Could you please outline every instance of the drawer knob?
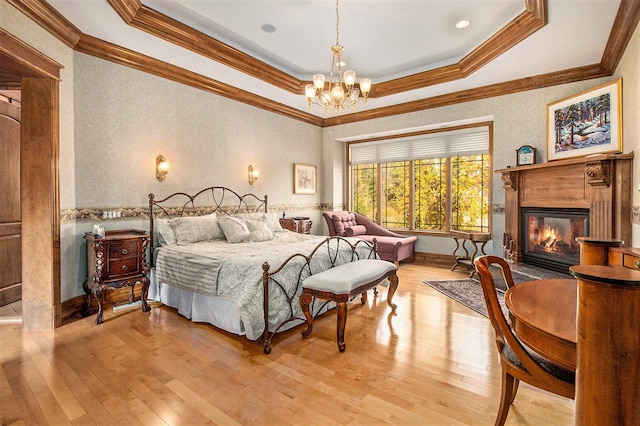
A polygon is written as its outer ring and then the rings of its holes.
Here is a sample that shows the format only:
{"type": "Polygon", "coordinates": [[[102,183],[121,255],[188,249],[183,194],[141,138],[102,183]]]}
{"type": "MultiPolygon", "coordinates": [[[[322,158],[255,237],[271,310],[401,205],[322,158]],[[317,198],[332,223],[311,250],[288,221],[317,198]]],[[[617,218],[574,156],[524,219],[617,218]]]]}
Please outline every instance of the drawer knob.
{"type": "Polygon", "coordinates": [[[126,249],[122,249],[121,253],[124,255],[126,255],[128,252],[128,250],[126,249]]]}
{"type": "Polygon", "coordinates": [[[636,269],[640,269],[640,260],[636,260],[634,263],[634,265],[636,269]]]}
{"type": "Polygon", "coordinates": [[[127,265],[123,265],[122,268],[122,270],[127,270],[127,268],[128,270],[127,265]]]}

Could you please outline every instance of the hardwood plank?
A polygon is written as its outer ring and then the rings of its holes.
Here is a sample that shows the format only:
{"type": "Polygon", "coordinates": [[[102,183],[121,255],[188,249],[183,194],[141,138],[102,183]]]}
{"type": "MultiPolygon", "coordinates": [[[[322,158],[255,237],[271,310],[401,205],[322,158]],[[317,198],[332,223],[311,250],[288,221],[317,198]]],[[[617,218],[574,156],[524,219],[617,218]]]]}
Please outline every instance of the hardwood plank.
{"type": "MultiPolygon", "coordinates": [[[[381,287],[377,299],[370,293],[367,304],[349,304],[346,334],[347,350],[341,354],[336,347],[336,314],[330,311],[316,320],[311,338],[302,340],[299,327],[276,337],[271,355],[262,354],[262,344],[184,319],[174,309],[155,304],[149,315],[136,310],[109,315],[101,326],[96,326],[91,315],[49,332],[23,331],[19,325],[0,325],[0,417],[4,423],[45,424],[281,424],[286,425],[309,424],[416,424],[493,425],[499,402],[500,372],[490,321],[422,283],[426,279],[466,278],[466,273],[416,264],[402,264],[399,271],[400,284],[393,301],[399,306],[392,316],[386,303],[387,289],[381,287]]],[[[511,425],[564,425],[573,423],[574,402],[522,384],[506,421],[511,425]]]]}

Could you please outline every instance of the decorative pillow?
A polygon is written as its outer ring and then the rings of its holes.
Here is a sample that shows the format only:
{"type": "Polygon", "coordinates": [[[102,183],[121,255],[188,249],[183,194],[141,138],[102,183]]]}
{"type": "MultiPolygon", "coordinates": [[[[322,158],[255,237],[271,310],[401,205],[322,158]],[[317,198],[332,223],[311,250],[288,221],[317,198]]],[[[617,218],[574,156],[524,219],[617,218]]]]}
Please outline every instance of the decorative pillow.
{"type": "Polygon", "coordinates": [[[218,239],[223,239],[224,235],[219,225],[218,220],[213,214],[207,216],[179,217],[171,220],[178,245],[186,245],[197,242],[218,239]]]}
{"type": "Polygon", "coordinates": [[[262,231],[262,230],[269,229],[264,219],[253,219],[245,218],[243,219],[250,233],[251,232],[262,231]]]}
{"type": "Polygon", "coordinates": [[[354,236],[366,234],[367,231],[366,226],[362,225],[356,225],[345,228],[345,236],[354,236]]]}
{"type": "Polygon", "coordinates": [[[354,226],[358,224],[355,219],[355,215],[352,213],[348,213],[346,214],[332,215],[332,219],[336,233],[337,235],[341,236],[345,236],[345,229],[354,226]]]}
{"type": "Polygon", "coordinates": [[[230,217],[224,217],[218,218],[218,222],[228,242],[232,243],[236,243],[243,242],[245,238],[249,236],[250,232],[247,227],[246,223],[240,218],[234,217],[228,216],[230,217]]]}
{"type": "Polygon", "coordinates": [[[250,232],[248,236],[244,240],[244,242],[260,242],[272,240],[275,238],[275,234],[269,229],[265,227],[264,229],[250,232]]]}
{"type": "Polygon", "coordinates": [[[175,232],[172,224],[171,223],[170,219],[159,219],[155,222],[158,233],[158,240],[160,245],[171,244],[176,244],[177,240],[175,232]]]}
{"type": "Polygon", "coordinates": [[[243,213],[234,215],[234,217],[245,219],[249,219],[253,220],[260,219],[264,220],[268,228],[273,232],[283,232],[285,231],[281,226],[278,218],[275,213],[256,212],[252,213],[243,213]]]}

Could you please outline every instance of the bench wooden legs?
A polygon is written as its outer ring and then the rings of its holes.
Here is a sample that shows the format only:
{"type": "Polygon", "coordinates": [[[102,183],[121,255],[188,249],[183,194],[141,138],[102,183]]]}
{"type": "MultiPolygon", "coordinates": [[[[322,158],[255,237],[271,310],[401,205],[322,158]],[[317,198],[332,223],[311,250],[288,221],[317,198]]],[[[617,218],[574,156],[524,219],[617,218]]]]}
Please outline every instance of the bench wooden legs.
{"type": "Polygon", "coordinates": [[[344,352],[346,348],[346,344],[344,339],[347,316],[347,303],[351,298],[361,294],[361,304],[367,303],[367,290],[374,288],[375,290],[377,284],[387,277],[389,280],[389,287],[387,299],[387,303],[394,312],[397,306],[391,302],[398,286],[398,278],[395,272],[391,273],[365,287],[360,287],[349,294],[337,294],[315,290],[307,288],[303,288],[303,292],[300,298],[301,309],[306,319],[307,328],[302,331],[302,337],[307,338],[311,335],[313,328],[313,318],[310,309],[310,305],[314,297],[326,300],[330,300],[336,302],[337,308],[337,343],[340,352],[344,352]]]}
{"type": "Polygon", "coordinates": [[[313,325],[313,320],[312,316],[310,312],[310,304],[312,301],[313,297],[310,293],[303,290],[303,293],[300,298],[300,303],[301,309],[306,319],[307,328],[302,331],[302,337],[307,338],[312,333],[313,325]]]}

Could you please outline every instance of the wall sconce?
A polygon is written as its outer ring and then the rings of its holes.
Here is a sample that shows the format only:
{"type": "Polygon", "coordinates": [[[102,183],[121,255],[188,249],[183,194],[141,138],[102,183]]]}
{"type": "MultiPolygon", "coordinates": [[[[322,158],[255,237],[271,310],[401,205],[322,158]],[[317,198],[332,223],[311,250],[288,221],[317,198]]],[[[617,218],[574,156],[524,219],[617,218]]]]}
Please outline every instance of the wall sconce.
{"type": "Polygon", "coordinates": [[[255,169],[254,169],[252,165],[248,165],[248,181],[250,185],[253,185],[258,179],[259,175],[259,171],[255,169]]]}
{"type": "Polygon", "coordinates": [[[162,155],[158,155],[156,159],[156,176],[157,180],[162,181],[165,179],[167,174],[169,170],[169,164],[166,160],[162,155]]]}

